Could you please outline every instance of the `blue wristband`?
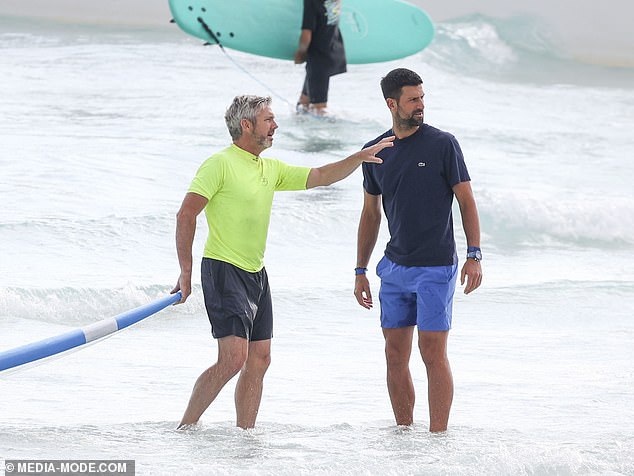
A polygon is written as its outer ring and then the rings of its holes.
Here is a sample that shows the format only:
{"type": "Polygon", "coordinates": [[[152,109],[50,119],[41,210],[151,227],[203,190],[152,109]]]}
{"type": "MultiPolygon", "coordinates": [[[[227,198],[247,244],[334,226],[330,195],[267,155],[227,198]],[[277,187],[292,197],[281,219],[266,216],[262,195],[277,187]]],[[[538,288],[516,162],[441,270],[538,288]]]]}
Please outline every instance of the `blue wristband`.
{"type": "Polygon", "coordinates": [[[367,271],[367,268],[362,267],[358,267],[354,269],[355,273],[355,275],[365,275],[367,271]]]}

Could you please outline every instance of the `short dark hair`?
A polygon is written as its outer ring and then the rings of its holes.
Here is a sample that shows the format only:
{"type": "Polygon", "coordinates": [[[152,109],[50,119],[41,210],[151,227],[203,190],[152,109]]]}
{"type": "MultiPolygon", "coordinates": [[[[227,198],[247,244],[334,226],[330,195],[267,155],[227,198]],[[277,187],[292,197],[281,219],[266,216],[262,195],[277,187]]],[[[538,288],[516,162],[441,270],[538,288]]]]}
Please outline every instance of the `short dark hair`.
{"type": "Polygon", "coordinates": [[[390,98],[398,100],[402,93],[402,86],[417,86],[423,83],[421,77],[415,72],[405,68],[398,68],[389,72],[386,76],[382,78],[380,85],[385,99],[390,98]]]}

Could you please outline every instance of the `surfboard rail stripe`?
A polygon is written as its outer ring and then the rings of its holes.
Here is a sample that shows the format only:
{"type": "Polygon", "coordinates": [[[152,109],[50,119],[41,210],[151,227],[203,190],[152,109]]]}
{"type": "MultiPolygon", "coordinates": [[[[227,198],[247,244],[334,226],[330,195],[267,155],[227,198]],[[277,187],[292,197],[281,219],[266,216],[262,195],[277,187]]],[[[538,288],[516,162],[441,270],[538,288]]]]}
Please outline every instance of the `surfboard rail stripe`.
{"type": "Polygon", "coordinates": [[[59,335],[0,352],[0,372],[10,369],[64,352],[99,339],[130,326],[158,312],[168,306],[175,303],[181,299],[182,295],[180,291],[178,292],[120,314],[59,335]]]}

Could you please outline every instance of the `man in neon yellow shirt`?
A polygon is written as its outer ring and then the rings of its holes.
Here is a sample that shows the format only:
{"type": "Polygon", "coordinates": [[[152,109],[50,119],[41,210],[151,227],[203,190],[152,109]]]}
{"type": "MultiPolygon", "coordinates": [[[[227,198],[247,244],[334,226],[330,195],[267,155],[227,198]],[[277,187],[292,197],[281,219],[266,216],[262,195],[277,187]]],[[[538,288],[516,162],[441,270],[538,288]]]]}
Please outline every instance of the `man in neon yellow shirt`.
{"type": "Polygon", "coordinates": [[[233,141],[232,145],[210,157],[201,165],[177,214],[176,244],[181,273],[173,292],[182,291],[181,304],[191,294],[192,248],[197,216],[204,208],[209,229],[202,262],[202,284],[206,307],[214,338],[218,339],[218,360],[198,377],[179,428],[195,424],[227,382],[240,372],[235,392],[236,424],[242,428],[254,428],[261,398],[263,377],[269,365],[273,321],[270,290],[263,260],[274,192],[285,190],[303,190],[332,184],[348,176],[363,162],[382,162],[374,155],[384,148],[391,146],[393,137],[389,137],[340,161],[315,168],[290,166],[278,160],[260,157],[261,153],[271,146],[277,125],[270,106],[271,97],[236,96],[225,114],[225,120],[233,141]]]}

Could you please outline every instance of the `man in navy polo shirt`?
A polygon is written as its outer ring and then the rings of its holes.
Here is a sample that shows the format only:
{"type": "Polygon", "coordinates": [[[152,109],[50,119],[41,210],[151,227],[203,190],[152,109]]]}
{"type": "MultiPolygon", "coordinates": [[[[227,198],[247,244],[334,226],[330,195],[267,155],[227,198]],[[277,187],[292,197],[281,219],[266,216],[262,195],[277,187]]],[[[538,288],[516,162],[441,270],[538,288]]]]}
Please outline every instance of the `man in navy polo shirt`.
{"type": "Polygon", "coordinates": [[[455,195],[458,202],[468,247],[466,259],[461,271],[461,284],[467,283],[463,291],[468,294],[480,286],[482,280],[479,217],[462,151],[454,136],[424,123],[424,95],[421,78],[417,73],[400,67],[388,73],[381,81],[382,91],[393,120],[392,129],[365,145],[371,145],[389,135],[395,135],[394,146],[377,154],[383,160],[382,164],[363,163],[364,187],[364,203],[359,225],[358,236],[355,296],[361,306],[370,310],[373,304],[369,283],[365,273],[379,233],[382,206],[387,218],[390,237],[384,256],[377,265],[376,271],[381,280],[379,295],[381,310],[381,324],[386,344],[387,382],[391,402],[397,425],[412,425],[415,393],[409,367],[414,328],[418,326],[418,346],[427,371],[430,432],[446,431],[453,395],[453,379],[447,353],[447,341],[452,319],[452,306],[458,267],[458,261],[453,231],[452,203],[455,195]]]}

